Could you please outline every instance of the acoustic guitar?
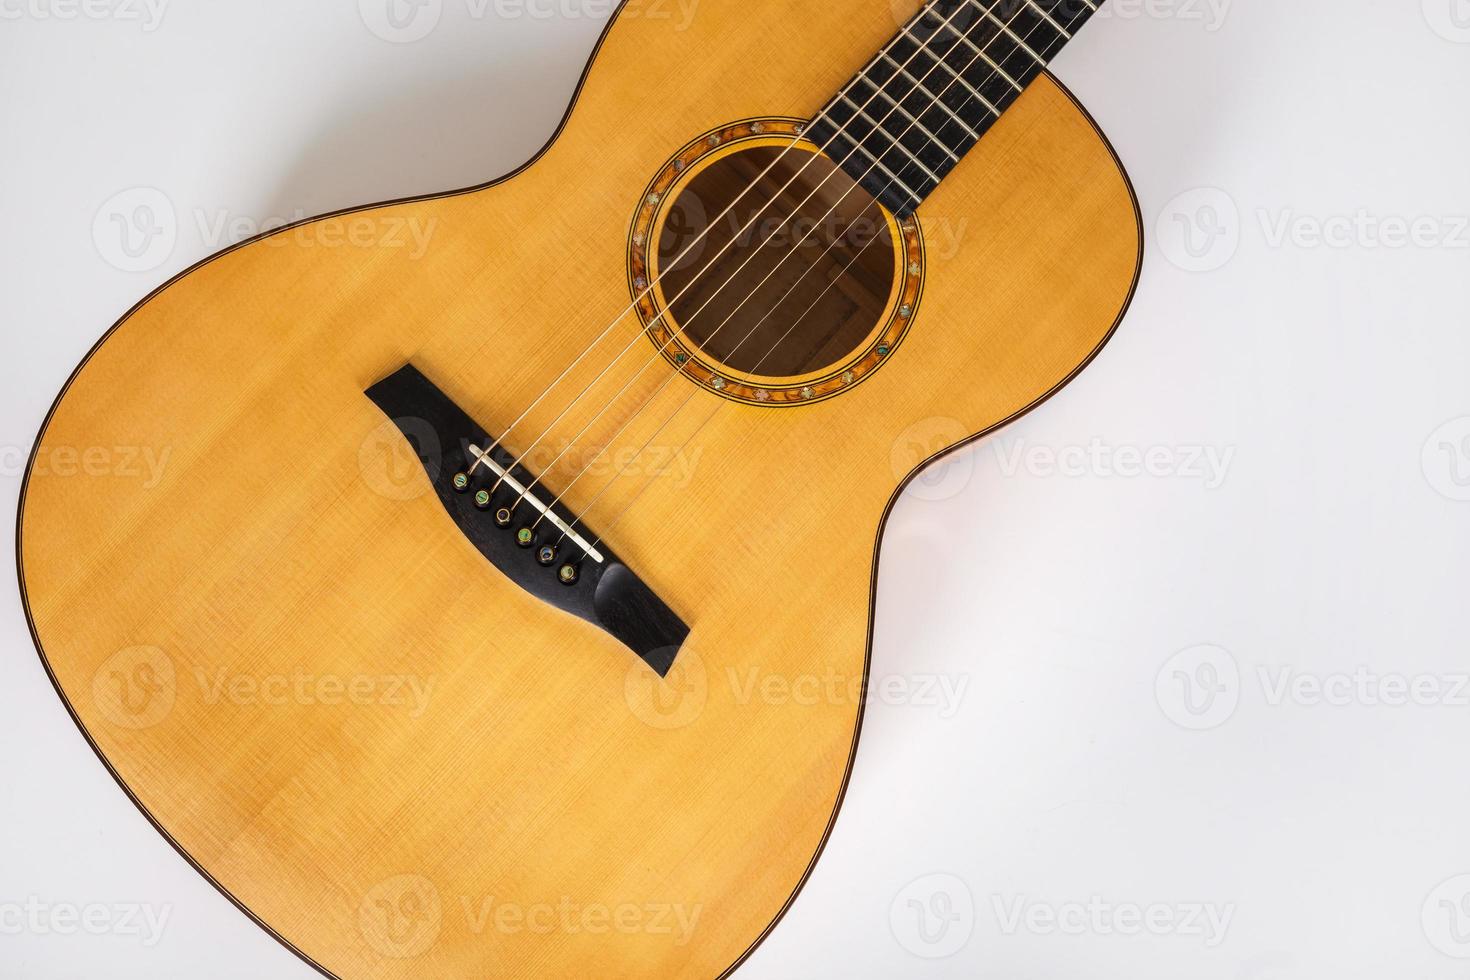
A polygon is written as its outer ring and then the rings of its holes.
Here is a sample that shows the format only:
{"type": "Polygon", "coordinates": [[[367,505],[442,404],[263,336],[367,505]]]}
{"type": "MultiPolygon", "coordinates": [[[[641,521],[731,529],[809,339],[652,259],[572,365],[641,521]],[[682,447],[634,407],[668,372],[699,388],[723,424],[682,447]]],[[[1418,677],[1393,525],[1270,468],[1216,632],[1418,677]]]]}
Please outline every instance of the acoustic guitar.
{"type": "Polygon", "coordinates": [[[1101,350],[1130,302],[1142,256],[1141,226],[1131,187],[1109,143],[1046,66],[1096,13],[1095,0],[706,0],[687,24],[625,7],[611,18],[553,140],[519,170],[478,187],[337,213],[273,231],[208,258],[153,292],[111,328],[72,375],[44,423],[22,493],[18,550],[24,602],[43,663],[76,723],[118,783],[181,855],[261,927],[322,973],[340,977],[716,977],[736,969],[776,925],[811,872],[841,806],[863,719],[879,540],[899,491],[925,463],[1010,422],[1059,390],[1101,350]],[[160,463],[145,481],[84,466],[90,447],[127,447],[160,463]]]}

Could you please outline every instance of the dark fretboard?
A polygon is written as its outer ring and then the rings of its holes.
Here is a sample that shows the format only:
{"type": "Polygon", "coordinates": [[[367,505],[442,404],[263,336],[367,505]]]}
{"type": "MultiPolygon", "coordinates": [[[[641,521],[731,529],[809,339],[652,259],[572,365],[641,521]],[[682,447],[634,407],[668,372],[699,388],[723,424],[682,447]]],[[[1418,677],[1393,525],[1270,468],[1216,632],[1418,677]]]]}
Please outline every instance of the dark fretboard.
{"type": "Polygon", "coordinates": [[[936,0],[926,5],[814,119],[808,134],[826,153],[888,209],[901,217],[911,215],[1105,0],[936,0]]]}

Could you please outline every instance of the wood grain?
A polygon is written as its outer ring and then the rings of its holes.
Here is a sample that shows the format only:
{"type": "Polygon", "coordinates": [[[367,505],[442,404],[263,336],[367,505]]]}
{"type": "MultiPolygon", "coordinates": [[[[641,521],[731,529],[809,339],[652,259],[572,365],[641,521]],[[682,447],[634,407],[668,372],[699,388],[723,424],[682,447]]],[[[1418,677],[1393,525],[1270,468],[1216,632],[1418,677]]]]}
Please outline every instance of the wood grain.
{"type": "MultiPolygon", "coordinates": [[[[557,976],[715,976],[736,965],[791,900],[834,819],[859,728],[878,533],[897,486],[924,457],[1031,407],[1093,356],[1130,297],[1140,253],[1136,210],[1120,168],[1089,121],[1049,77],[1039,80],[920,210],[929,252],[923,308],[899,352],[864,384],[828,402],[773,412],[700,394],[656,440],[661,466],[645,458],[617,482],[606,466],[575,484],[565,503],[602,527],[641,493],[610,539],[620,554],[694,629],[667,683],[598,630],[536,602],[492,569],[449,523],[403,444],[361,392],[410,359],[491,431],[504,429],[627,303],[625,243],[642,188],[691,137],[736,118],[813,114],[909,14],[884,0],[839,4],[707,0],[684,32],[670,19],[622,16],[610,30],[561,135],[528,170],[490,187],[318,220],[224,253],[171,284],[121,322],[78,371],[46,424],[22,500],[20,549],[24,593],[42,656],[86,735],[150,817],[220,887],[311,962],[340,977],[557,976]],[[96,447],[127,448],[161,467],[64,466],[96,447]]],[[[640,328],[630,316],[518,431],[521,450],[640,328]]],[[[660,393],[611,448],[638,446],[689,394],[682,380],[660,393]]],[[[665,379],[652,369],[588,436],[600,446],[665,379]]],[[[579,450],[549,470],[546,485],[561,488],[589,458],[579,450]]],[[[641,360],[572,412],[579,427],[641,360]]]]}

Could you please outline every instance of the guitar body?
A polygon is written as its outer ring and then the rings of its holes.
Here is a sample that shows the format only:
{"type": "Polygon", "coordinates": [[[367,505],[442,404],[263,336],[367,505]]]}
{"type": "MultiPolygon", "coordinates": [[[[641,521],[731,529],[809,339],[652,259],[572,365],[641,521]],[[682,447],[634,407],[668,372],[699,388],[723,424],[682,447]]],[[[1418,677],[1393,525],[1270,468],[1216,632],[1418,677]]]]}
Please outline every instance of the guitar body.
{"type": "MultiPolygon", "coordinates": [[[[860,731],[879,536],[900,486],[924,461],[1022,414],[1068,381],[1109,338],[1131,296],[1142,256],[1137,208],[1118,162],[1088,117],[1048,75],[1040,78],[917,212],[924,248],[922,299],[900,346],[850,390],[799,405],[748,405],[668,376],[661,359],[586,438],[606,446],[641,405],[665,453],[598,500],[612,467],[566,490],[568,510],[592,506],[589,522],[690,630],[665,678],[604,630],[533,597],[486,560],[447,513],[411,446],[364,392],[410,362],[491,433],[506,429],[629,303],[629,237],[651,181],[690,141],[744,119],[809,117],[896,28],[888,0],[837,4],[723,0],[703,5],[686,31],[673,19],[620,14],[609,28],[556,139],[526,168],[484,187],[316,220],[254,240],[205,261],[150,296],[109,332],[72,377],[45,424],[21,500],[19,556],[24,597],[41,657],[81,729],[127,792],[183,855],[261,925],[322,971],[342,977],[561,976],[719,976],[741,963],[794,899],[835,820],[860,731]],[[88,466],[96,446],[137,466],[88,466]]],[[[637,318],[627,318],[517,432],[535,435],[624,347],[654,356],[637,318]]],[[[577,465],[542,457],[551,495],[575,478],[577,465]]]]}

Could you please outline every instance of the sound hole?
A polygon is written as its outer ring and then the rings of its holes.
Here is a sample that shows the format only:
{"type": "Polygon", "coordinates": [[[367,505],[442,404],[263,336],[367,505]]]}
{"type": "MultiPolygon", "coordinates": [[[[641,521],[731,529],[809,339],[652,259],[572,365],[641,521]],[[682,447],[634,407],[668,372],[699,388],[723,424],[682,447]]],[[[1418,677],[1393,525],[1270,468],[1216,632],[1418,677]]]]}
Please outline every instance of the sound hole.
{"type": "Polygon", "coordinates": [[[726,155],[695,175],[677,196],[657,237],[662,289],[675,325],[708,357],[742,373],[768,377],[790,377],[818,371],[851,356],[885,317],[895,285],[895,245],[887,218],[871,196],[826,158],[796,148],[782,156],[783,146],[757,146],[726,155]]]}

